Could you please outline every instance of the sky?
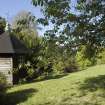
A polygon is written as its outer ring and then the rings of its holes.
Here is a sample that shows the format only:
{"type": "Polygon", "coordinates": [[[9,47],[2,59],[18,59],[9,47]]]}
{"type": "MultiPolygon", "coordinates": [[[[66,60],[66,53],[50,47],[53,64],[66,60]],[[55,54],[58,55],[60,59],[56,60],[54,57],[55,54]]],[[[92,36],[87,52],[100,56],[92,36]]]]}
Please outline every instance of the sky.
{"type": "Polygon", "coordinates": [[[10,19],[18,13],[23,10],[29,11],[33,13],[36,17],[38,17],[42,16],[42,15],[39,8],[38,7],[34,7],[31,3],[31,0],[0,0],[0,16],[6,17],[7,19],[7,15],[9,19],[10,19]]]}
{"type": "MultiPolygon", "coordinates": [[[[24,11],[28,11],[33,13],[31,14],[33,14],[38,18],[43,16],[41,12],[40,13],[40,8],[39,7],[35,7],[31,4],[31,0],[0,0],[0,16],[5,17],[3,18],[7,18],[5,19],[11,23],[15,15],[16,16],[19,12],[24,11]]],[[[38,30],[39,34],[43,34],[45,30],[46,29],[41,30],[41,33],[40,30],[38,30]]]]}
{"type": "MultiPolygon", "coordinates": [[[[0,16],[5,17],[7,21],[11,22],[12,21],[14,16],[17,16],[15,15],[21,11],[25,10],[31,12],[33,13],[31,14],[34,14],[37,18],[42,17],[43,17],[42,13],[40,12],[40,8],[39,7],[35,7],[31,4],[31,0],[0,0],[0,16]]],[[[39,34],[43,34],[46,29],[50,29],[52,26],[51,25],[45,28],[42,28],[44,29],[40,31],[39,29],[39,34]]],[[[75,4],[76,0],[72,0],[73,7],[75,4]]],[[[73,9],[72,7],[72,11],[76,11],[73,9]]]]}

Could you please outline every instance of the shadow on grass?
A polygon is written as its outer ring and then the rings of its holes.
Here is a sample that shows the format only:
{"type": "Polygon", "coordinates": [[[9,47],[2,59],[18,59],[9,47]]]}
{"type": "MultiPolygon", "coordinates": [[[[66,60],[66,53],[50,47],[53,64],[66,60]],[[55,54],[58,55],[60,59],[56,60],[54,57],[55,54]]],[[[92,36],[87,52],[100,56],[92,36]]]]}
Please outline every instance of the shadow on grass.
{"type": "Polygon", "coordinates": [[[42,76],[39,76],[41,77],[34,80],[32,80],[25,82],[21,83],[24,84],[31,83],[35,82],[38,82],[45,81],[53,79],[59,79],[64,77],[70,74],[68,73],[64,74],[61,74],[53,76],[55,75],[42,76]]]}
{"type": "Polygon", "coordinates": [[[34,93],[38,91],[34,89],[24,89],[26,90],[17,91],[10,93],[6,94],[3,100],[2,101],[1,103],[0,101],[0,105],[19,105],[19,103],[26,101],[28,98],[33,96],[33,92],[34,93]]]}
{"type": "Polygon", "coordinates": [[[66,74],[54,75],[56,76],[49,75],[39,79],[37,79],[31,82],[39,82],[48,80],[55,79],[59,79],[64,77],[68,75],[67,72],[66,74]]]}
{"type": "Polygon", "coordinates": [[[84,82],[84,83],[80,85],[80,89],[82,90],[95,91],[99,89],[101,89],[105,90],[105,75],[100,75],[97,77],[87,78],[84,82]]]}
{"type": "Polygon", "coordinates": [[[87,97],[91,100],[87,102],[89,102],[90,103],[86,103],[82,105],[101,105],[103,104],[99,103],[105,99],[105,75],[100,75],[96,77],[93,77],[85,79],[83,83],[79,85],[79,89],[80,93],[79,98],[83,98],[87,97]]]}

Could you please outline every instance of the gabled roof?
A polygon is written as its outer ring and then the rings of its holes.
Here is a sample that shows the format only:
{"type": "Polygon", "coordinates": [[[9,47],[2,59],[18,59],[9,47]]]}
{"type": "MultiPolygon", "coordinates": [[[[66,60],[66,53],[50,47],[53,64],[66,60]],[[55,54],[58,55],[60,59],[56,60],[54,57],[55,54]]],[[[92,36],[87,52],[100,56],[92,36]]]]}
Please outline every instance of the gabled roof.
{"type": "Polygon", "coordinates": [[[9,32],[4,32],[4,33],[0,35],[0,54],[24,54],[29,53],[29,49],[17,38],[13,35],[10,35],[9,32]]]}

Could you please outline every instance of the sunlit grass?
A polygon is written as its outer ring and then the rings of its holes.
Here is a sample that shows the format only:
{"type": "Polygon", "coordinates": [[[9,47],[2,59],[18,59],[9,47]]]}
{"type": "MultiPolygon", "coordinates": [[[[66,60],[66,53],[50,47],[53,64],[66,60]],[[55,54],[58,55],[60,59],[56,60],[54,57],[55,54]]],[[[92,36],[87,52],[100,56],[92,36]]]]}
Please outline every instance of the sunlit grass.
{"type": "Polygon", "coordinates": [[[7,94],[6,101],[4,105],[105,105],[105,65],[102,65],[98,66],[92,67],[86,70],[70,74],[61,78],[48,80],[44,81],[31,83],[23,85],[18,86],[14,86],[13,88],[8,89],[7,94]]]}

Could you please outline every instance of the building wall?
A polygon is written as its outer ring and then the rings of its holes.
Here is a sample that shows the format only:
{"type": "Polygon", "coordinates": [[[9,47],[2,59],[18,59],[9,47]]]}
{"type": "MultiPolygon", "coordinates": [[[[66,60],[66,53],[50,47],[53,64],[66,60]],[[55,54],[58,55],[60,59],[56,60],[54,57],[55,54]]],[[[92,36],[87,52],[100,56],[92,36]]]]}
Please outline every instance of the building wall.
{"type": "Polygon", "coordinates": [[[7,82],[8,84],[12,85],[13,83],[13,77],[12,72],[13,66],[13,62],[11,57],[0,57],[0,72],[4,74],[6,76],[7,82]]]}

